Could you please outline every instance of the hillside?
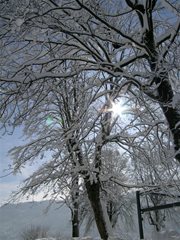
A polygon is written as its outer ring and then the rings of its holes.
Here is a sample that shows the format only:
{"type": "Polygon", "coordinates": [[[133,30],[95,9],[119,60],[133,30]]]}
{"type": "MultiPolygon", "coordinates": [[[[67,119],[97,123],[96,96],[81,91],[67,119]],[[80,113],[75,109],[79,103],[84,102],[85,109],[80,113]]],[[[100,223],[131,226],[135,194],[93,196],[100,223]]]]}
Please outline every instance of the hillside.
{"type": "Polygon", "coordinates": [[[37,225],[44,226],[49,228],[50,232],[57,233],[61,233],[62,236],[66,237],[70,236],[70,213],[67,207],[59,205],[54,203],[50,209],[46,212],[49,203],[48,201],[36,202],[32,203],[32,202],[16,204],[5,205],[0,208],[0,240],[20,240],[20,234],[24,228],[29,228],[32,224],[33,226],[37,225]]]}
{"type": "MultiPolygon", "coordinates": [[[[71,237],[71,232],[70,211],[66,206],[59,203],[55,203],[46,211],[49,205],[49,201],[45,201],[41,202],[30,202],[15,204],[11,204],[0,207],[0,240],[19,240],[21,239],[20,235],[23,229],[26,229],[32,226],[40,226],[49,228],[49,231],[53,237],[58,232],[62,237],[62,239],[67,239],[71,237]]],[[[159,240],[168,240],[172,239],[176,240],[180,240],[180,209],[176,207],[175,212],[175,220],[169,220],[167,215],[167,222],[166,229],[159,235],[156,234],[152,227],[148,223],[144,224],[144,231],[146,239],[159,240]]],[[[128,220],[124,222],[120,219],[118,224],[116,228],[116,232],[120,234],[125,239],[129,240],[133,240],[138,239],[139,235],[138,230],[137,218],[136,213],[136,209],[134,209],[134,213],[131,218],[132,221],[128,220]]],[[[93,236],[98,236],[97,232],[94,227],[91,233],[87,234],[93,236]]],[[[81,228],[81,236],[83,236],[84,230],[84,225],[81,228]]]]}

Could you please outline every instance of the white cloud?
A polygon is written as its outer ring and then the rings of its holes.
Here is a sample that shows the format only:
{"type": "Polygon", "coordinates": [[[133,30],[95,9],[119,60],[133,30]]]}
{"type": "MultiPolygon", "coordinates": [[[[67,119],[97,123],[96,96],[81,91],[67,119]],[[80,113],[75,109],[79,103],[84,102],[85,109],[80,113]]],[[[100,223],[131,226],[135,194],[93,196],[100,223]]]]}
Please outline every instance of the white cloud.
{"type": "MultiPolygon", "coordinates": [[[[19,184],[17,183],[0,183],[0,206],[6,203],[10,200],[11,196],[12,193],[18,190],[18,188],[19,184]]],[[[20,202],[35,201],[49,200],[49,198],[43,198],[44,194],[43,192],[39,192],[38,194],[30,196],[27,198],[25,195],[23,198],[19,199],[20,202]]]]}
{"type": "Polygon", "coordinates": [[[1,205],[5,203],[10,199],[10,194],[11,196],[12,192],[17,190],[18,184],[16,183],[0,183],[0,205],[1,205]]]}

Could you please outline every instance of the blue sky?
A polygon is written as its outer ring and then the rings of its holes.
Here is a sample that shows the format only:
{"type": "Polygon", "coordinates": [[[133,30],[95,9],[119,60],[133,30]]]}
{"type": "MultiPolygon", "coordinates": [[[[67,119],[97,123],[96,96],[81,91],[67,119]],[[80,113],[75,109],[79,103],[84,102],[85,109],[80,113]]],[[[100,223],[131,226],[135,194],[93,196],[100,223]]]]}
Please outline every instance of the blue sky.
{"type": "Polygon", "coordinates": [[[9,175],[5,177],[1,177],[8,174],[9,172],[10,174],[9,166],[12,162],[12,161],[8,155],[8,151],[13,147],[18,145],[22,143],[21,136],[22,133],[20,128],[15,130],[13,135],[7,135],[7,134],[0,137],[0,177],[1,175],[0,182],[0,204],[6,200],[12,191],[14,191],[19,183],[23,178],[23,175],[19,175],[15,176],[12,174],[9,175]]]}
{"type": "MultiPolygon", "coordinates": [[[[13,135],[7,135],[6,133],[3,137],[1,133],[0,140],[0,205],[1,205],[7,201],[12,191],[16,191],[19,185],[23,180],[24,179],[29,176],[36,167],[36,165],[31,167],[27,166],[28,167],[24,168],[21,174],[13,175],[14,174],[7,175],[12,171],[9,170],[9,165],[12,164],[12,160],[8,154],[8,151],[12,148],[21,144],[24,143],[22,136],[22,128],[18,128],[14,131],[13,135]],[[3,177],[5,175],[9,176],[3,177]]],[[[40,200],[40,196],[37,196],[37,200],[40,200]]]]}

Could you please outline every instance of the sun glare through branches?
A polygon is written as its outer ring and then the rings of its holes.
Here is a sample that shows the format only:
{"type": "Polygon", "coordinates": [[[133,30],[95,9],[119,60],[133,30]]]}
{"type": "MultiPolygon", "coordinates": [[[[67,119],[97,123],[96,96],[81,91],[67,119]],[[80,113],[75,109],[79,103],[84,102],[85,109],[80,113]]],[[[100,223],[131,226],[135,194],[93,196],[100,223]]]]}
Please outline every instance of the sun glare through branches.
{"type": "Polygon", "coordinates": [[[109,105],[111,106],[107,107],[107,105],[103,110],[104,113],[110,112],[112,113],[112,117],[113,119],[118,117],[122,117],[122,115],[126,113],[127,109],[126,105],[125,107],[125,102],[121,100],[115,100],[109,99],[109,105]]]}
{"type": "Polygon", "coordinates": [[[115,102],[111,101],[111,103],[112,107],[108,110],[111,111],[113,113],[114,117],[120,116],[124,113],[125,113],[126,108],[122,102],[123,101],[117,101],[115,102]]]}

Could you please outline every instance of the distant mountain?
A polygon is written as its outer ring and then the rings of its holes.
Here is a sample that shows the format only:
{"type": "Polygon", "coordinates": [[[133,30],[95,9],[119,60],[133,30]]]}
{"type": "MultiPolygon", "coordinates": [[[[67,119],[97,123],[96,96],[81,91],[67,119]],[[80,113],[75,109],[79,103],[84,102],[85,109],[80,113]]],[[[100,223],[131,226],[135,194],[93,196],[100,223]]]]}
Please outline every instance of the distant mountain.
{"type": "MultiPolygon", "coordinates": [[[[66,239],[71,237],[71,222],[70,211],[67,206],[60,203],[53,203],[49,209],[49,201],[44,201],[42,202],[30,202],[15,204],[11,204],[0,207],[0,240],[21,240],[21,234],[24,229],[28,229],[32,226],[40,226],[49,228],[50,235],[53,236],[58,232],[62,237],[62,239],[66,239]]],[[[167,220],[166,229],[159,235],[154,231],[154,227],[149,225],[148,221],[145,220],[143,221],[145,237],[150,240],[168,240],[173,239],[180,240],[180,208],[175,208],[172,213],[172,216],[174,216],[174,220],[170,219],[167,213],[167,220]]],[[[117,224],[116,231],[123,239],[128,240],[134,240],[139,239],[138,225],[137,220],[136,207],[135,205],[134,212],[130,218],[125,220],[119,219],[119,223],[117,224]]],[[[91,233],[87,234],[93,236],[98,236],[97,230],[94,227],[91,233]]],[[[85,227],[83,225],[81,228],[82,235],[83,235],[85,227]]]]}

